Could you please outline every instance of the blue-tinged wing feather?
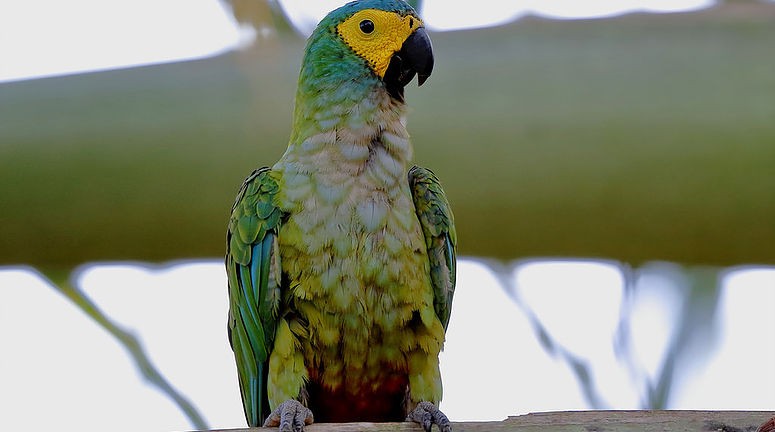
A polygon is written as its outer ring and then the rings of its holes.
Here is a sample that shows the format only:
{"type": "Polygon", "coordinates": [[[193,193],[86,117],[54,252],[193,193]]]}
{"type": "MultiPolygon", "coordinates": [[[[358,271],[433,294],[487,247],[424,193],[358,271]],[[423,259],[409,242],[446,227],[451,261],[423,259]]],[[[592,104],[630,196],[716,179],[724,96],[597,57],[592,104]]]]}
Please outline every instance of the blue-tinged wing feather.
{"type": "Polygon", "coordinates": [[[270,411],[267,394],[268,362],[273,346],[278,317],[274,313],[278,310],[277,280],[270,278],[271,262],[280,260],[275,241],[281,222],[281,211],[276,206],[277,180],[269,168],[263,168],[253,172],[244,183],[232,208],[227,237],[226,267],[229,287],[229,338],[235,357],[244,411],[249,427],[260,426],[270,411]]]}
{"type": "Polygon", "coordinates": [[[428,169],[415,166],[409,171],[409,181],[416,213],[424,235],[429,258],[431,282],[434,290],[434,306],[437,315],[446,331],[449,322],[456,281],[456,247],[457,241],[454,220],[449,203],[437,177],[428,169]]]}

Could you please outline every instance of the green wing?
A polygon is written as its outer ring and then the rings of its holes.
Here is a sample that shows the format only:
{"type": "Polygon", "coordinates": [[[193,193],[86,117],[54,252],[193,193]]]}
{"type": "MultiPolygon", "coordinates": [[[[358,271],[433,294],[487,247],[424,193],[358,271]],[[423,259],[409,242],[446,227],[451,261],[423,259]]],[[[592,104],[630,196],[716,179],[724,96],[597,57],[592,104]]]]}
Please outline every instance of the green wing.
{"type": "Polygon", "coordinates": [[[457,242],[453,216],[448,201],[437,177],[428,169],[415,166],[409,171],[409,182],[417,215],[421,225],[425,239],[430,263],[431,279],[434,292],[434,306],[437,315],[446,330],[449,321],[455,286],[456,268],[456,246],[457,242]]]}
{"type": "Polygon", "coordinates": [[[232,209],[228,227],[226,263],[229,293],[229,314],[228,327],[230,343],[235,356],[243,405],[248,425],[252,427],[261,425],[270,412],[267,394],[267,382],[269,355],[272,350],[277,323],[280,300],[281,273],[277,237],[283,213],[276,205],[276,195],[279,189],[276,178],[269,168],[265,167],[253,172],[242,185],[232,209]]]}

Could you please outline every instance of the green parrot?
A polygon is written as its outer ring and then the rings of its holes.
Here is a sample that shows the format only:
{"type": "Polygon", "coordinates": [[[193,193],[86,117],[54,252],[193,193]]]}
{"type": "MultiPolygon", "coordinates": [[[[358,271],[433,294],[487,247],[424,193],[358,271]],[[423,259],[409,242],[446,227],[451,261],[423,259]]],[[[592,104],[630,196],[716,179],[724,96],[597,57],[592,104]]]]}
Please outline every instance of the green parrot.
{"type": "Polygon", "coordinates": [[[333,11],[322,20],[308,40],[298,82],[291,137],[286,152],[274,166],[257,169],[245,180],[232,207],[227,236],[226,264],[230,306],[228,323],[229,339],[235,356],[242,399],[248,426],[279,426],[281,430],[301,431],[315,419],[323,422],[382,421],[416,421],[428,432],[434,423],[443,431],[451,431],[450,421],[437,407],[443,395],[438,357],[443,345],[454,293],[456,270],[456,235],[449,203],[436,176],[429,170],[409,165],[413,151],[405,125],[404,87],[417,75],[419,86],[430,76],[433,65],[432,45],[416,11],[401,0],[358,0],[333,11]]]}

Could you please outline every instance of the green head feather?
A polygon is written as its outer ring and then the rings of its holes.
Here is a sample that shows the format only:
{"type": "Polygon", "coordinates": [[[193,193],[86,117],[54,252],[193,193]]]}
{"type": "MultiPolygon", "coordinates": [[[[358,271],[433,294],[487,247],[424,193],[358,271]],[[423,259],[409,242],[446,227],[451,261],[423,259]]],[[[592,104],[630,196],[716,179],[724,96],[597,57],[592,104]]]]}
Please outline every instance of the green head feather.
{"type": "MultiPolygon", "coordinates": [[[[338,127],[340,122],[345,120],[356,123],[360,119],[351,117],[354,110],[364,119],[374,115],[367,103],[364,110],[363,101],[373,97],[375,88],[384,88],[385,84],[369,65],[368,61],[356,53],[342,38],[337,30],[339,25],[358,12],[370,9],[392,12],[402,17],[409,16],[419,19],[413,8],[402,0],[359,0],[347,4],[329,13],[318,25],[309,38],[306,47],[299,78],[294,118],[294,135],[291,139],[291,143],[298,142],[312,134],[338,127]],[[355,105],[361,105],[355,110],[355,105]]],[[[377,109],[378,101],[374,101],[373,110],[377,109]]]]}

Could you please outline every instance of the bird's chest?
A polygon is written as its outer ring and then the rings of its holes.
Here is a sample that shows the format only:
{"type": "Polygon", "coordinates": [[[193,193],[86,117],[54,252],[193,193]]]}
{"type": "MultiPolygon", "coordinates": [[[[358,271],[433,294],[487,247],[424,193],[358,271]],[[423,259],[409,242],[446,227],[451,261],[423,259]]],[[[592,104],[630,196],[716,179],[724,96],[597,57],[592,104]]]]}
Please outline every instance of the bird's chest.
{"type": "Polygon", "coordinates": [[[314,299],[321,312],[358,314],[368,312],[370,317],[390,320],[390,316],[381,316],[393,312],[394,303],[411,302],[410,291],[427,281],[427,277],[418,277],[418,273],[427,274],[427,254],[422,233],[407,185],[396,182],[390,188],[363,175],[347,179],[335,178],[311,179],[306,195],[287,201],[291,208],[281,236],[282,266],[300,300],[314,299]]]}
{"type": "Polygon", "coordinates": [[[289,216],[283,225],[280,240],[282,267],[290,286],[287,301],[295,316],[307,332],[301,340],[311,381],[324,383],[327,388],[350,392],[361,391],[364,385],[394,382],[401,388],[406,376],[400,372],[406,368],[405,338],[409,327],[420,311],[432,307],[427,251],[408,186],[399,181],[387,188],[365,176],[340,179],[310,180],[302,189],[285,195],[289,216]]]}

